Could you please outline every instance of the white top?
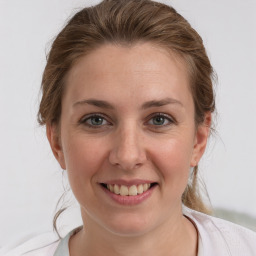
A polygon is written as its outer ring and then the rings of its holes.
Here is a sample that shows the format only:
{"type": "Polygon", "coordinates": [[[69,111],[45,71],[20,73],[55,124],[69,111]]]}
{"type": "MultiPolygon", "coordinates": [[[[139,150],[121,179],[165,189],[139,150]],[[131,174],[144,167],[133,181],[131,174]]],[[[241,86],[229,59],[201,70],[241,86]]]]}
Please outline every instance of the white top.
{"type": "MultiPolygon", "coordinates": [[[[197,228],[199,237],[198,242],[198,256],[256,256],[256,233],[238,225],[192,210],[184,206],[183,211],[184,215],[192,221],[197,228]]],[[[68,242],[70,237],[76,230],[75,228],[62,239],[56,241],[56,238],[48,236],[42,235],[31,240],[7,252],[4,252],[5,249],[0,250],[0,256],[22,256],[20,255],[28,256],[69,256],[68,242]]]]}

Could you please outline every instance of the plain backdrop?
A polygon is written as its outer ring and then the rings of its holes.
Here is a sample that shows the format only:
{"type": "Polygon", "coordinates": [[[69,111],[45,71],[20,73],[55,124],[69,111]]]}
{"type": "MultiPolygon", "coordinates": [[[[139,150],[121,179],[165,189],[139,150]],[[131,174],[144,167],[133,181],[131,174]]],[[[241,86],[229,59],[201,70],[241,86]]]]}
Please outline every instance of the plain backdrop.
{"type": "MultiPolygon", "coordinates": [[[[53,38],[63,26],[66,20],[80,8],[100,1],[76,0],[0,0],[0,190],[0,247],[14,240],[52,230],[52,221],[57,201],[62,194],[66,185],[65,176],[53,157],[45,135],[45,130],[37,125],[36,116],[40,96],[39,91],[42,72],[46,61],[45,57],[53,38]]],[[[202,37],[211,61],[218,75],[218,83],[216,87],[216,98],[218,114],[216,125],[217,134],[212,137],[210,145],[204,158],[200,164],[202,175],[206,183],[213,206],[234,210],[256,216],[256,90],[256,0],[171,0],[165,2],[173,5],[192,25],[202,37]]],[[[64,225],[62,230],[68,230],[80,223],[79,208],[74,205],[61,220],[64,225]]]]}

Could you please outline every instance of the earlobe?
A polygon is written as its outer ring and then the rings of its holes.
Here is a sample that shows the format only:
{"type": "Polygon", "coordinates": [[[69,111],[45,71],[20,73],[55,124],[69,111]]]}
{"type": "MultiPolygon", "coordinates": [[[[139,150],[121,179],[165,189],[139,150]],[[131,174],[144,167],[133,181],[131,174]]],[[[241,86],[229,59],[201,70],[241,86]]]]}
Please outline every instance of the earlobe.
{"type": "Polygon", "coordinates": [[[201,158],[206,148],[207,144],[208,137],[210,132],[211,122],[211,112],[207,112],[205,115],[205,118],[204,123],[199,125],[196,132],[195,137],[194,147],[193,152],[193,157],[192,155],[190,166],[193,167],[197,165],[201,158]]]}
{"type": "Polygon", "coordinates": [[[66,169],[65,161],[63,152],[60,140],[60,134],[58,130],[57,125],[53,124],[46,124],[46,129],[47,137],[51,147],[53,153],[55,157],[59,163],[62,169],[66,169]]]}

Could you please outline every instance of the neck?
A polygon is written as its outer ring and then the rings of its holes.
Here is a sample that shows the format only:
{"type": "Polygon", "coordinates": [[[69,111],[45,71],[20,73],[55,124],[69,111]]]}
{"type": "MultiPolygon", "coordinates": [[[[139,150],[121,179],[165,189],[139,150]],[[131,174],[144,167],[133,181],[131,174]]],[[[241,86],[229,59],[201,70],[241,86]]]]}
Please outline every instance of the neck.
{"type": "Polygon", "coordinates": [[[71,256],[110,256],[129,256],[127,255],[139,256],[143,255],[152,256],[168,255],[173,256],[197,256],[197,231],[193,224],[181,214],[175,220],[173,218],[154,229],[144,234],[129,236],[123,236],[114,234],[103,228],[97,225],[93,225],[89,222],[85,222],[87,226],[71,238],[69,244],[71,256]]]}

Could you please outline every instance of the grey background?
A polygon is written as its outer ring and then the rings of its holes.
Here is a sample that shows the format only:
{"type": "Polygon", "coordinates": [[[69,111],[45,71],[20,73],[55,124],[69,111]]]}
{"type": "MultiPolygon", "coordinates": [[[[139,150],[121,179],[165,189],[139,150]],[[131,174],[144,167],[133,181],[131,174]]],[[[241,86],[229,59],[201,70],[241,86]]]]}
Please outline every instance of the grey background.
{"type": "MultiPolygon", "coordinates": [[[[39,91],[41,76],[45,63],[45,54],[51,43],[51,40],[62,27],[67,18],[74,14],[79,8],[100,1],[64,0],[14,0],[10,1],[0,0],[0,159],[1,163],[0,172],[0,200],[1,204],[0,217],[0,247],[14,240],[27,238],[43,232],[52,230],[52,220],[57,202],[63,191],[63,183],[66,187],[66,179],[51,153],[45,134],[44,128],[39,128],[36,122],[36,115],[39,99],[39,91]]],[[[203,177],[206,183],[212,204],[216,208],[222,208],[248,215],[241,215],[245,222],[249,219],[251,228],[256,226],[253,218],[256,214],[256,99],[256,49],[256,0],[173,0],[164,2],[172,4],[197,30],[203,39],[210,58],[219,78],[216,91],[217,99],[218,120],[216,127],[218,134],[212,137],[206,154],[200,164],[203,177]]],[[[63,224],[61,232],[65,233],[75,225],[80,224],[79,209],[75,203],[59,221],[63,224]]],[[[224,212],[217,211],[220,216],[224,212]]]]}

